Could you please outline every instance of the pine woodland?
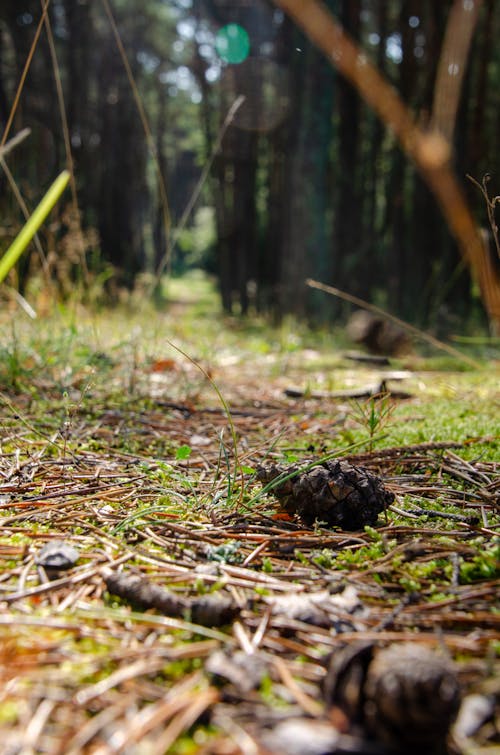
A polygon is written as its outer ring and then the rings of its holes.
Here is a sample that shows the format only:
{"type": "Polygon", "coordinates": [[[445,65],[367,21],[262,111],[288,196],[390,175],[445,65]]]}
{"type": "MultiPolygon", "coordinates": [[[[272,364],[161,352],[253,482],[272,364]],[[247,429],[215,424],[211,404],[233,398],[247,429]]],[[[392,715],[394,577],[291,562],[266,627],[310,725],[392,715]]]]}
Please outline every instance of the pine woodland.
{"type": "MultiPolygon", "coordinates": [[[[480,274],[470,262],[432,187],[408,148],[360,90],[332,54],[330,59],[283,3],[210,0],[147,0],[138,14],[134,3],[52,0],[33,57],[29,58],[42,11],[39,0],[3,0],[0,10],[0,116],[5,138],[27,127],[32,133],[9,157],[9,167],[29,208],[35,203],[56,172],[69,165],[74,172],[72,196],[59,206],[59,223],[46,232],[47,259],[42,261],[34,246],[17,270],[21,292],[40,271],[57,283],[63,294],[90,280],[107,281],[106,295],[112,297],[120,287],[133,288],[139,277],[200,267],[217,277],[223,310],[235,313],[258,312],[278,320],[289,313],[313,323],[335,322],[347,311],[342,302],[316,293],[304,284],[309,277],[377,304],[408,321],[444,333],[468,324],[498,326],[498,262],[483,196],[467,178],[468,174],[480,182],[489,173],[494,196],[499,169],[498,86],[499,49],[494,43],[500,22],[495,0],[478,1],[453,19],[452,2],[329,0],[322,6],[357,46],[359,60],[373,64],[407,109],[406,117],[424,134],[440,133],[450,146],[450,171],[476,224],[487,238],[482,262],[494,291],[486,301],[480,274]],[[248,55],[237,63],[228,62],[217,53],[217,32],[231,23],[240,26],[248,36],[248,55]]],[[[4,173],[0,178],[3,245],[7,245],[24,219],[4,173]]]]}
{"type": "Polygon", "coordinates": [[[17,755],[498,755],[500,743],[500,542],[499,390],[500,280],[500,1],[480,0],[0,0],[0,753],[17,755]]]}

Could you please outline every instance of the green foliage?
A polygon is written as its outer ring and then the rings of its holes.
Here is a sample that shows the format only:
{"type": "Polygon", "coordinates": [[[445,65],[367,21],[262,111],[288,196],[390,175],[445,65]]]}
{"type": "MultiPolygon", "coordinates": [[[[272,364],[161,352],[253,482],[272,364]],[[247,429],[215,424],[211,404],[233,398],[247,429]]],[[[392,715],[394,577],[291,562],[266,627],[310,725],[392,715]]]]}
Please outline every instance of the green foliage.
{"type": "Polygon", "coordinates": [[[263,676],[260,685],[259,692],[262,699],[270,708],[281,709],[288,707],[288,704],[283,697],[276,693],[275,686],[271,677],[267,674],[263,676]]]}
{"type": "Polygon", "coordinates": [[[300,563],[304,565],[308,565],[309,564],[309,560],[307,556],[301,551],[299,549],[295,549],[294,552],[294,558],[300,563]]]}
{"type": "Polygon", "coordinates": [[[36,363],[27,352],[21,353],[20,346],[15,338],[10,345],[0,345],[0,383],[6,389],[18,393],[28,389],[31,374],[36,371],[37,367],[36,363]]]}
{"type": "Polygon", "coordinates": [[[397,544],[394,540],[387,543],[381,539],[370,545],[353,548],[347,548],[338,553],[333,565],[337,569],[343,569],[351,567],[364,566],[368,568],[373,562],[382,557],[393,547],[397,544]]]}
{"type": "Polygon", "coordinates": [[[213,209],[207,206],[203,206],[195,213],[193,222],[181,231],[177,245],[178,252],[175,256],[173,270],[175,275],[184,274],[189,270],[202,268],[213,271],[214,267],[214,262],[213,258],[215,242],[214,216],[213,209]]]}
{"type": "Polygon", "coordinates": [[[22,709],[22,703],[18,700],[8,699],[0,703],[0,725],[6,725],[13,724],[17,721],[22,709]]]}

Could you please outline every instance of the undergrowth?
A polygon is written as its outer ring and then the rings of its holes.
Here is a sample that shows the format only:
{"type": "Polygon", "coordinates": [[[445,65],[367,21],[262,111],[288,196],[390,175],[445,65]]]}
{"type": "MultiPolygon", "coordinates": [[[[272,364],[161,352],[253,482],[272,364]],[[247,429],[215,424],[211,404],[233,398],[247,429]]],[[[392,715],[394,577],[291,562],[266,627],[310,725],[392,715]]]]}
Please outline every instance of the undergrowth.
{"type": "MultiPolygon", "coordinates": [[[[40,698],[46,699],[51,728],[45,731],[47,752],[55,741],[92,741],[92,725],[101,736],[135,729],[123,714],[99,730],[100,721],[129,695],[142,716],[162,705],[174,724],[205,699],[207,711],[218,707],[215,676],[204,667],[219,649],[229,654],[257,637],[270,658],[277,655],[295,677],[306,674],[309,694],[318,697],[324,657],[348,637],[383,626],[395,639],[434,642],[437,634],[477,683],[489,683],[495,639],[499,544],[496,534],[500,519],[493,501],[498,482],[498,370],[493,361],[476,370],[431,369],[431,361],[415,353],[396,365],[404,380],[387,383],[411,395],[397,400],[386,394],[349,397],[348,393],[377,385],[386,371],[345,360],[343,340],[285,322],[280,328],[218,316],[211,286],[197,278],[171,286],[169,302],[160,310],[131,301],[111,311],[91,312],[73,304],[34,321],[4,311],[0,342],[0,464],[0,573],[4,611],[11,626],[0,623],[0,652],[26,681],[13,683],[0,705],[0,726],[14,736],[35,716],[40,698]],[[255,480],[258,464],[295,463],[308,470],[317,460],[345,455],[381,476],[397,497],[374,526],[352,534],[327,528],[318,520],[310,529],[282,512],[269,484],[264,488],[255,480]],[[340,595],[346,586],[355,589],[362,611],[354,618],[344,613],[329,630],[298,621],[280,601],[296,589],[297,597],[340,595]],[[106,590],[103,580],[108,571],[145,578],[151,585],[167,588],[182,607],[173,617],[106,590]],[[35,562],[44,546],[60,539],[79,549],[78,563],[52,583],[35,562]],[[197,600],[235,600],[242,604],[238,621],[217,626],[193,622],[191,611],[197,600]],[[48,709],[52,696],[63,710],[48,709]],[[299,389],[299,396],[286,395],[290,388],[299,389]]],[[[244,704],[232,706],[236,718],[250,705],[254,720],[260,705],[281,714],[290,708],[290,692],[271,664],[244,704]]],[[[221,735],[217,718],[199,716],[180,729],[170,752],[195,752],[199,742],[207,747],[221,735]]],[[[228,699],[240,700],[234,684],[228,699]]]]}

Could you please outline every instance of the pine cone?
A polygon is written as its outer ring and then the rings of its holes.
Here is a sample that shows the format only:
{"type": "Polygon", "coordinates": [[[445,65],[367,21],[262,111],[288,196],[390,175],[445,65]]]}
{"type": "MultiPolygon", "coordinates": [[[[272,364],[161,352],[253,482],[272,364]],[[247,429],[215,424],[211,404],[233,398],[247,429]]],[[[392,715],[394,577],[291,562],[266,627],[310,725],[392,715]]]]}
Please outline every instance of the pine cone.
{"type": "Polygon", "coordinates": [[[399,645],[381,649],[368,643],[347,647],[334,655],[326,678],[324,692],[327,703],[341,709],[352,725],[360,727],[367,738],[374,739],[396,752],[436,754],[447,752],[446,739],[451,725],[457,714],[460,703],[460,690],[458,680],[452,664],[440,655],[416,643],[399,645]]]}
{"type": "Polygon", "coordinates": [[[403,745],[408,751],[423,752],[445,752],[445,742],[450,726],[457,714],[460,702],[460,692],[457,677],[450,663],[443,657],[416,643],[390,647],[377,653],[369,667],[364,690],[366,698],[365,706],[366,728],[384,743],[403,745]]]}
{"type": "Polygon", "coordinates": [[[410,342],[408,334],[400,327],[382,317],[363,310],[357,310],[350,318],[346,327],[348,336],[355,342],[364,345],[371,353],[392,356],[403,354],[409,350],[410,342]]]}
{"type": "Polygon", "coordinates": [[[322,522],[331,527],[338,527],[345,530],[360,530],[366,525],[374,525],[380,513],[394,500],[394,494],[387,489],[379,478],[363,468],[354,466],[345,460],[327,461],[304,472],[297,466],[283,467],[275,464],[269,468],[259,467],[257,472],[259,480],[265,483],[271,482],[281,476],[290,478],[272,488],[272,492],[278,499],[282,508],[289,514],[296,514],[306,525],[312,525],[316,521],[322,522]]]}

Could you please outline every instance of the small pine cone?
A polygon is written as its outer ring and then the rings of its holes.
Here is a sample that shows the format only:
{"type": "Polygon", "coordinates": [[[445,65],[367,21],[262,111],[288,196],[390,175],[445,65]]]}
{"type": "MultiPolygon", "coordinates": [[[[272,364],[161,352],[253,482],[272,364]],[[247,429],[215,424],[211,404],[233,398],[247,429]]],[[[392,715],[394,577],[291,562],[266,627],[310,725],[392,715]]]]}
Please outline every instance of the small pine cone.
{"type": "Polygon", "coordinates": [[[440,655],[420,645],[407,643],[403,645],[396,645],[377,652],[368,668],[364,689],[365,702],[364,713],[366,729],[382,741],[393,746],[404,747],[407,752],[438,752],[446,750],[444,744],[450,727],[458,712],[460,701],[460,690],[457,677],[451,663],[440,655]]]}
{"type": "Polygon", "coordinates": [[[372,354],[384,354],[389,356],[398,355],[408,352],[410,345],[409,335],[400,327],[384,318],[364,310],[357,310],[350,318],[346,326],[347,335],[355,342],[364,345],[372,354]]]}
{"type": "Polygon", "coordinates": [[[324,685],[324,698],[327,705],[342,712],[348,721],[351,733],[363,733],[366,740],[383,745],[390,752],[418,755],[440,755],[447,752],[447,737],[460,705],[460,687],[452,664],[440,655],[416,643],[379,648],[374,643],[355,643],[335,652],[332,656],[324,685]]]}
{"type": "Polygon", "coordinates": [[[381,479],[363,468],[355,466],[345,460],[325,461],[302,473],[299,466],[282,467],[278,465],[267,468],[259,467],[258,478],[265,483],[271,482],[280,476],[292,475],[282,483],[278,483],[272,490],[284,510],[290,514],[296,514],[306,525],[312,525],[316,521],[322,522],[331,527],[337,527],[349,531],[362,529],[366,525],[374,525],[380,513],[394,500],[394,494],[385,487],[381,479]]]}

